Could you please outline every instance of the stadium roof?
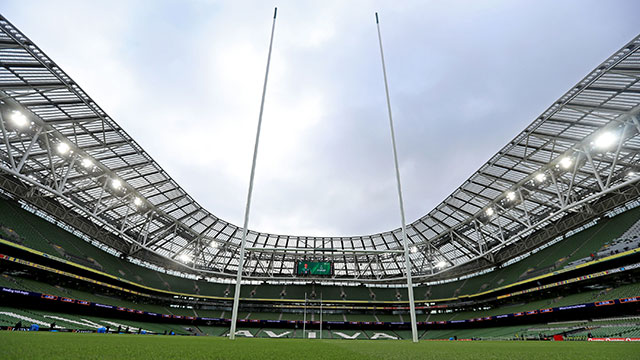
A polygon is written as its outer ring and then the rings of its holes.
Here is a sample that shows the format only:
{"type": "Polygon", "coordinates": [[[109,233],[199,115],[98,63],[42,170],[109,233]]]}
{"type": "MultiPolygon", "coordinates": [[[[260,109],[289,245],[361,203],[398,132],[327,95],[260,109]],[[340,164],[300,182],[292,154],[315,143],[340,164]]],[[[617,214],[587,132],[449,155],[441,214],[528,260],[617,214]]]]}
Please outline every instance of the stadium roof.
{"type": "MultiPolygon", "coordinates": [[[[236,272],[241,230],[204,209],[184,190],[103,110],[52,60],[4,18],[0,18],[0,190],[30,204],[127,256],[166,265],[168,258],[186,268],[212,276],[228,277],[236,272]]],[[[553,104],[430,212],[406,226],[411,244],[412,274],[420,280],[438,279],[471,272],[496,265],[538,246],[606,212],[637,198],[640,193],[638,153],[640,148],[640,35],[611,56],[553,104]]],[[[249,252],[245,260],[246,277],[250,279],[293,279],[294,261],[302,259],[327,259],[335,262],[334,279],[367,282],[401,281],[403,277],[402,255],[392,251],[402,249],[400,228],[388,232],[352,237],[318,237],[270,234],[251,231],[248,237],[249,252]]]]}

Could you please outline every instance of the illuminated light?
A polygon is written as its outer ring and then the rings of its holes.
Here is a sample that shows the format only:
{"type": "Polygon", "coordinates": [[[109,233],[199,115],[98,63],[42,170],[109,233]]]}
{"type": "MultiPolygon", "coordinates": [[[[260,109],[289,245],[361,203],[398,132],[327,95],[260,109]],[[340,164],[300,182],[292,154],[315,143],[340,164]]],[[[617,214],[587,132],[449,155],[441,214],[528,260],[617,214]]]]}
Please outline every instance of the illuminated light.
{"type": "Polygon", "coordinates": [[[546,180],[546,175],[543,173],[539,173],[535,176],[535,180],[539,182],[542,182],[546,180]]]}
{"type": "Polygon", "coordinates": [[[14,125],[20,128],[27,126],[29,122],[26,116],[20,112],[18,111],[13,111],[10,116],[10,119],[14,125]]]}
{"type": "Polygon", "coordinates": [[[617,136],[611,132],[606,132],[597,137],[594,143],[595,147],[600,149],[604,149],[608,148],[616,142],[617,136]]]}
{"type": "Polygon", "coordinates": [[[117,179],[113,179],[111,183],[111,186],[115,189],[120,189],[122,187],[122,183],[121,181],[117,179]]]}
{"type": "Polygon", "coordinates": [[[140,206],[144,203],[143,202],[141,198],[137,197],[135,197],[133,201],[134,205],[139,207],[140,206]]]}
{"type": "Polygon", "coordinates": [[[416,253],[418,252],[418,248],[415,246],[414,245],[411,249],[411,253],[416,253]]]}
{"type": "Polygon", "coordinates": [[[57,146],[57,148],[56,148],[59,154],[66,154],[70,151],[70,147],[67,143],[63,142],[60,142],[57,146]]]}
{"type": "Polygon", "coordinates": [[[515,192],[511,191],[506,194],[506,198],[511,201],[515,200],[516,199],[516,195],[515,192]]]}
{"type": "Polygon", "coordinates": [[[210,246],[213,248],[218,248],[219,246],[217,242],[215,241],[211,241],[210,246]]]}
{"type": "Polygon", "coordinates": [[[448,264],[444,261],[441,261],[437,263],[436,266],[436,267],[441,268],[448,266],[446,265],[448,264]]]}
{"type": "Polygon", "coordinates": [[[560,161],[559,163],[562,168],[567,169],[572,165],[573,161],[570,157],[563,157],[560,161]]]}
{"type": "Polygon", "coordinates": [[[487,216],[491,216],[494,215],[495,212],[493,208],[487,208],[485,212],[487,216]]]}
{"type": "Polygon", "coordinates": [[[630,171],[626,174],[631,177],[632,177],[636,175],[637,174],[633,171],[630,171]]]}
{"type": "Polygon", "coordinates": [[[187,254],[180,254],[179,256],[179,260],[183,261],[183,262],[187,263],[192,261],[192,258],[187,254]]]}
{"type": "Polygon", "coordinates": [[[83,167],[88,169],[93,167],[94,164],[92,160],[88,158],[84,158],[83,160],[82,158],[81,164],[83,167]]]}

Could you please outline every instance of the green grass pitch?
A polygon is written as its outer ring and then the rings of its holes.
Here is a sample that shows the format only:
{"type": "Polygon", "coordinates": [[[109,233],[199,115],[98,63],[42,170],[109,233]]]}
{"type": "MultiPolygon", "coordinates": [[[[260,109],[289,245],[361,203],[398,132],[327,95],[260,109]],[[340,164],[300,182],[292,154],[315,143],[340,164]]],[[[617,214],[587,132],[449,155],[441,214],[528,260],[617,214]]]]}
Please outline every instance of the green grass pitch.
{"type": "Polygon", "coordinates": [[[496,359],[522,359],[543,360],[566,359],[640,359],[640,343],[535,342],[497,342],[473,342],[423,341],[415,345],[408,341],[381,340],[314,340],[292,339],[253,339],[241,338],[234,341],[225,338],[141,335],[12,332],[0,331],[0,359],[234,359],[264,360],[273,359],[302,360],[399,359],[403,360],[416,359],[458,360],[475,359],[491,360],[496,359]]]}

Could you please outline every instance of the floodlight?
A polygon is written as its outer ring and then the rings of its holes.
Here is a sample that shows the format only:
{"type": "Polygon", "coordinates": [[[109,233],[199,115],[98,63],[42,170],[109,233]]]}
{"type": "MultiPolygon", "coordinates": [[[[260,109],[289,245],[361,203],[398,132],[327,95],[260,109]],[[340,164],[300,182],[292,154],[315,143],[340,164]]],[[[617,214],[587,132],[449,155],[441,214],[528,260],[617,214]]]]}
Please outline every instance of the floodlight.
{"type": "Polygon", "coordinates": [[[572,165],[573,161],[570,157],[563,157],[560,161],[559,163],[562,168],[567,169],[572,165]]]}
{"type": "Polygon", "coordinates": [[[134,205],[138,207],[142,205],[143,203],[142,199],[139,197],[135,197],[133,201],[134,205]]]}
{"type": "Polygon", "coordinates": [[[508,193],[507,191],[506,198],[511,201],[512,201],[516,199],[516,195],[515,192],[511,191],[509,191],[508,193]]]}
{"type": "Polygon", "coordinates": [[[88,158],[84,158],[83,160],[82,158],[81,164],[83,167],[88,169],[92,167],[93,167],[94,164],[92,160],[88,158]]]}
{"type": "Polygon", "coordinates": [[[187,254],[180,254],[179,256],[179,260],[183,261],[183,262],[187,263],[192,261],[192,258],[187,254]]]}
{"type": "Polygon", "coordinates": [[[494,215],[495,212],[493,208],[490,207],[485,210],[485,212],[487,216],[491,216],[494,215]]]}
{"type": "Polygon", "coordinates": [[[416,253],[418,252],[418,248],[415,246],[414,245],[411,249],[411,253],[416,253]]]}
{"type": "Polygon", "coordinates": [[[603,134],[599,135],[596,139],[594,143],[595,147],[599,149],[606,149],[613,145],[617,138],[617,137],[614,133],[610,132],[604,132],[603,134]]]}
{"type": "Polygon", "coordinates": [[[633,171],[630,171],[626,174],[631,177],[632,177],[636,175],[637,174],[633,171]]]}
{"type": "Polygon", "coordinates": [[[65,142],[60,142],[57,146],[56,148],[59,154],[63,155],[68,153],[70,150],[70,146],[65,142]]]}
{"type": "Polygon", "coordinates": [[[539,182],[542,182],[546,180],[546,175],[543,173],[539,173],[535,175],[535,180],[539,182]]]}
{"type": "Polygon", "coordinates": [[[214,240],[212,240],[210,244],[211,247],[214,248],[218,248],[219,246],[219,244],[214,240]]]}
{"type": "Polygon", "coordinates": [[[116,189],[120,189],[122,185],[122,182],[118,179],[113,179],[111,183],[112,188],[116,189]]]}
{"type": "Polygon", "coordinates": [[[436,266],[436,267],[441,268],[448,266],[446,265],[448,264],[444,261],[441,261],[437,263],[436,266]]]}
{"type": "Polygon", "coordinates": [[[10,115],[10,119],[12,123],[16,126],[20,128],[22,128],[28,125],[29,121],[26,116],[22,113],[18,111],[13,111],[10,115]]]}

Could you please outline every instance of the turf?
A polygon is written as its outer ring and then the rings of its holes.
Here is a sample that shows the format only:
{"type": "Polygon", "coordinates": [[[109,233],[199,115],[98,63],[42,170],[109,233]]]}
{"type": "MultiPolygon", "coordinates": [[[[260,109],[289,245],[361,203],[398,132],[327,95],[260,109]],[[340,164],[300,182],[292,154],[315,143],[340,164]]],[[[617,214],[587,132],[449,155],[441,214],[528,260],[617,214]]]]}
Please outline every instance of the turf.
{"type": "Polygon", "coordinates": [[[425,341],[415,344],[405,341],[383,340],[313,340],[291,339],[238,339],[234,341],[217,337],[193,337],[137,335],[9,332],[0,330],[0,358],[5,359],[244,359],[257,360],[280,359],[328,360],[373,359],[435,359],[440,360],[453,359],[457,360],[476,359],[490,360],[495,359],[533,359],[537,360],[570,359],[640,359],[640,343],[535,342],[447,342],[437,342],[425,341]]]}

